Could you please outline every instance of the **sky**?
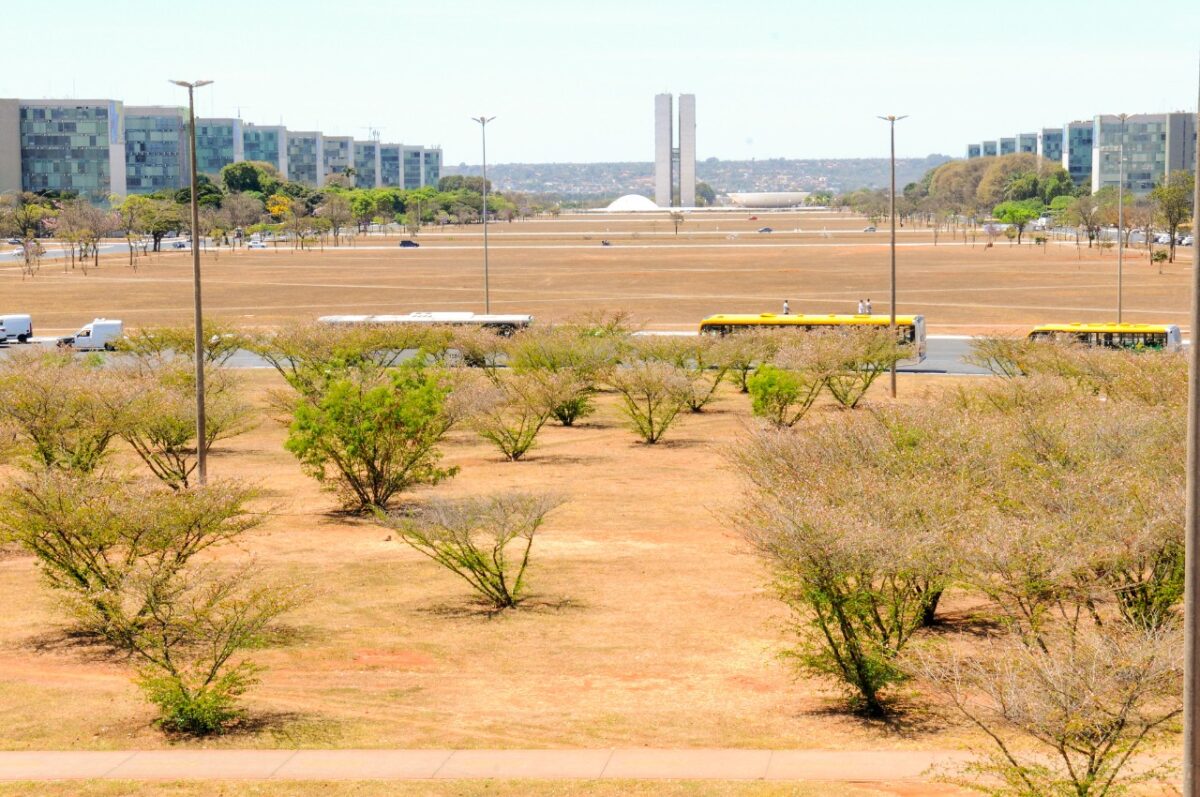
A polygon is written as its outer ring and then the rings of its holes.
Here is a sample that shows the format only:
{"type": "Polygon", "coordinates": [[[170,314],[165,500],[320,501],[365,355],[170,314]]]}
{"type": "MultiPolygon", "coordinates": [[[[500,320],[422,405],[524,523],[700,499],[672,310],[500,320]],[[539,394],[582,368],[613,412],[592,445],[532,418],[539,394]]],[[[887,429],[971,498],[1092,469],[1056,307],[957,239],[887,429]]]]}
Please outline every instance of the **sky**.
{"type": "Polygon", "coordinates": [[[725,159],[882,157],[887,155],[886,114],[909,115],[896,126],[898,156],[964,155],[966,143],[1026,132],[1104,113],[1196,110],[1200,3],[1195,0],[1052,0],[981,3],[958,0],[833,0],[718,0],[424,0],[271,3],[221,0],[56,0],[51,4],[4,4],[8,46],[0,49],[0,97],[112,98],[136,105],[185,104],[185,92],[167,79],[214,79],[197,93],[197,113],[366,139],[373,127],[385,141],[443,146],[446,164],[480,163],[480,131],[471,116],[496,116],[487,129],[489,163],[653,160],[653,94],[670,91],[697,95],[697,156],[725,159]]]}

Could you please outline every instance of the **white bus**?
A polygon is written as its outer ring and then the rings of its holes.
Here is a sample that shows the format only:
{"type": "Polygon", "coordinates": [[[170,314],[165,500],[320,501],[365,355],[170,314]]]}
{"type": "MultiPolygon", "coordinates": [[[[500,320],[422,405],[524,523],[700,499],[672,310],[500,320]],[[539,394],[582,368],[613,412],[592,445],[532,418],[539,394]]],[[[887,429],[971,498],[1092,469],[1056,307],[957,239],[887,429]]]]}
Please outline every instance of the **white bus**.
{"type": "Polygon", "coordinates": [[[490,329],[502,336],[508,336],[531,325],[533,319],[532,315],[510,314],[477,314],[469,312],[416,312],[403,315],[335,315],[318,317],[320,323],[347,325],[384,325],[405,324],[430,325],[475,326],[490,329]]]}

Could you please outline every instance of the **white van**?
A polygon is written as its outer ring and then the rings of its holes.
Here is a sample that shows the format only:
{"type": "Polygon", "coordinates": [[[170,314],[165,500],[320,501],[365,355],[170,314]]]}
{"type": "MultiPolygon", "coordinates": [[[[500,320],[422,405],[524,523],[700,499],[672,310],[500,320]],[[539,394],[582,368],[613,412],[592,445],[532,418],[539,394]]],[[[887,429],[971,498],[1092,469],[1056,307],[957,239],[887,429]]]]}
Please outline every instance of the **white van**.
{"type": "Polygon", "coordinates": [[[31,316],[26,314],[5,314],[0,316],[0,327],[4,328],[9,339],[21,343],[27,343],[32,340],[33,332],[31,316]]]}
{"type": "Polygon", "coordinates": [[[78,351],[111,350],[115,349],[115,343],[123,336],[123,322],[118,320],[98,318],[85,325],[73,335],[58,339],[58,347],[72,348],[78,351]]]}

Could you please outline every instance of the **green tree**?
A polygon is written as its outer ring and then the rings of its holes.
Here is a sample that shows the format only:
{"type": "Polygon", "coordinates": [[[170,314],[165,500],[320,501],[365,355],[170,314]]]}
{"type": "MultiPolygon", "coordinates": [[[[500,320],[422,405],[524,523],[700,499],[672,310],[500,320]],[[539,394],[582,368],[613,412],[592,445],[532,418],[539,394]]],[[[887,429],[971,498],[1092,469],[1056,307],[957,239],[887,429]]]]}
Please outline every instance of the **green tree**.
{"type": "Polygon", "coordinates": [[[222,183],[228,193],[254,192],[264,195],[271,195],[277,191],[282,181],[277,168],[270,163],[258,161],[244,161],[226,165],[222,169],[220,175],[222,183]]]}
{"type": "Polygon", "coordinates": [[[451,391],[443,374],[414,360],[379,378],[340,378],[329,384],[320,397],[301,396],[296,403],[285,447],[297,457],[306,472],[339,494],[347,508],[361,510],[373,507],[385,507],[396,494],[416,484],[434,484],[457,473],[457,468],[440,468],[438,445],[454,421],[446,401],[451,391]]]}
{"type": "Polygon", "coordinates": [[[1154,203],[1159,220],[1166,228],[1170,236],[1169,253],[1169,261],[1174,262],[1177,232],[1180,225],[1187,221],[1192,214],[1194,179],[1191,172],[1179,170],[1169,174],[1166,180],[1155,187],[1149,195],[1154,203]]]}
{"type": "Polygon", "coordinates": [[[993,214],[999,221],[1012,225],[1017,230],[1017,243],[1020,244],[1023,233],[1027,225],[1041,216],[1045,209],[1040,199],[1024,199],[1026,200],[1004,202],[994,207],[993,214]]]}
{"type": "Polygon", "coordinates": [[[696,183],[695,191],[698,206],[713,206],[716,202],[716,194],[712,187],[706,182],[701,181],[696,183]]]}

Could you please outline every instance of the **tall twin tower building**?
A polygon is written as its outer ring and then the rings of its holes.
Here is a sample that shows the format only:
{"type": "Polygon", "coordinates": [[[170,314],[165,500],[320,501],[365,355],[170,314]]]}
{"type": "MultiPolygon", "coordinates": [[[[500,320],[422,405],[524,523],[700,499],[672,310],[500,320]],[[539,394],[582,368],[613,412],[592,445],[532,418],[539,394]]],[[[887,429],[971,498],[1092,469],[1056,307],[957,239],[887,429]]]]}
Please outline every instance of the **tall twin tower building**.
{"type": "Polygon", "coordinates": [[[677,147],[673,127],[673,95],[669,93],[655,95],[655,203],[661,207],[696,207],[696,139],[695,94],[679,94],[678,130],[677,147]]]}

